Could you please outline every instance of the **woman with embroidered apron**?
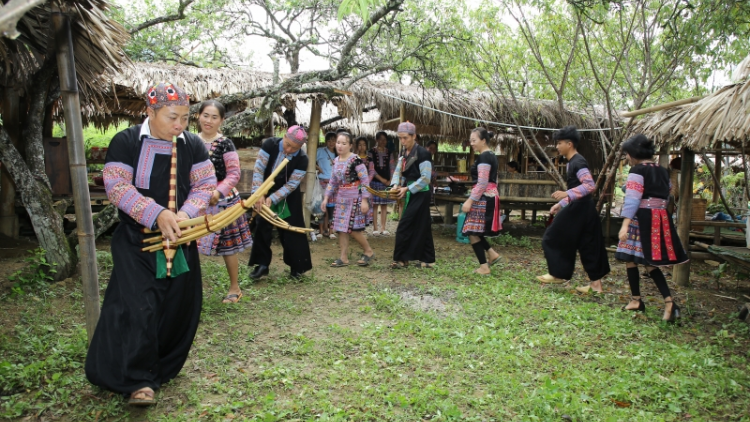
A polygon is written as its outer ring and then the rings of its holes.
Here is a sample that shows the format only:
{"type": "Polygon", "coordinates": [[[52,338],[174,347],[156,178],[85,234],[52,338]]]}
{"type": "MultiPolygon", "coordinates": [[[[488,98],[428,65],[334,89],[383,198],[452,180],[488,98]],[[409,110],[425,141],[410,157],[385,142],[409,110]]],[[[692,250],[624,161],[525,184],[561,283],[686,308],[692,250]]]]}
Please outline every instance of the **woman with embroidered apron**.
{"type": "Polygon", "coordinates": [[[427,150],[416,143],[416,126],[409,122],[404,122],[399,125],[397,130],[399,139],[403,148],[403,153],[399,158],[392,178],[391,184],[398,193],[399,200],[404,199],[404,206],[397,230],[393,255],[392,270],[407,267],[410,261],[420,261],[419,268],[433,268],[435,261],[435,251],[431,229],[430,200],[430,181],[432,173],[431,156],[427,150]]]}
{"type": "MultiPolygon", "coordinates": [[[[375,190],[382,191],[386,190],[389,184],[395,168],[395,161],[394,154],[389,151],[387,147],[387,137],[386,133],[381,131],[376,134],[377,147],[371,149],[369,153],[371,162],[373,165],[373,172],[370,186],[375,190]]],[[[393,200],[374,195],[372,198],[373,208],[373,236],[387,236],[391,233],[386,229],[386,225],[388,214],[388,205],[393,204],[393,200]],[[380,226],[383,230],[379,230],[378,221],[379,217],[380,226]],[[378,217],[378,209],[381,215],[378,217]]]]}
{"type": "Polygon", "coordinates": [[[633,311],[645,311],[645,305],[642,300],[640,290],[640,278],[637,265],[644,265],[665,300],[664,321],[673,322],[680,317],[680,308],[675,304],[663,273],[659,267],[680,264],[688,261],[688,257],[682,246],[670,215],[666,212],[670,188],[669,171],[654,162],[655,149],[654,144],[643,135],[636,135],[623,143],[622,148],[631,166],[627,181],[625,199],[621,215],[624,219],[619,234],[619,242],[615,258],[626,263],[627,273],[632,295],[631,301],[622,309],[633,311]]]}
{"type": "Polygon", "coordinates": [[[355,239],[363,248],[363,254],[357,262],[358,266],[367,266],[374,257],[374,252],[371,248],[364,234],[364,230],[367,224],[367,214],[369,210],[369,203],[370,193],[365,189],[369,184],[369,174],[367,168],[358,155],[352,152],[352,136],[346,132],[338,133],[336,144],[338,156],[335,161],[331,178],[327,187],[321,207],[325,206],[333,195],[335,195],[335,201],[333,221],[333,229],[339,233],[340,258],[331,263],[331,267],[344,267],[349,265],[348,256],[349,236],[355,239]]]}
{"type": "Polygon", "coordinates": [[[475,184],[472,189],[470,196],[463,204],[462,211],[467,214],[462,231],[469,239],[480,266],[474,273],[485,275],[490,275],[490,267],[500,261],[501,257],[490,245],[486,238],[498,236],[502,228],[499,198],[497,188],[497,176],[498,164],[496,156],[489,148],[488,141],[494,137],[494,133],[480,127],[472,130],[470,137],[470,144],[473,150],[480,154],[471,167],[470,174],[475,184]],[[490,261],[488,266],[488,257],[490,261]]]}
{"type": "MultiPolygon", "coordinates": [[[[214,166],[218,183],[217,189],[213,191],[206,214],[215,215],[227,208],[236,205],[241,199],[239,193],[235,187],[241,176],[239,157],[233,142],[218,131],[225,118],[225,108],[221,103],[214,100],[209,100],[202,103],[199,110],[199,136],[209,152],[210,159],[214,166]]],[[[222,303],[237,303],[243,297],[238,283],[239,271],[239,263],[237,254],[252,246],[251,233],[245,213],[235,221],[218,232],[210,234],[198,240],[198,249],[201,254],[209,256],[222,256],[228,271],[230,285],[228,293],[222,303]]]]}

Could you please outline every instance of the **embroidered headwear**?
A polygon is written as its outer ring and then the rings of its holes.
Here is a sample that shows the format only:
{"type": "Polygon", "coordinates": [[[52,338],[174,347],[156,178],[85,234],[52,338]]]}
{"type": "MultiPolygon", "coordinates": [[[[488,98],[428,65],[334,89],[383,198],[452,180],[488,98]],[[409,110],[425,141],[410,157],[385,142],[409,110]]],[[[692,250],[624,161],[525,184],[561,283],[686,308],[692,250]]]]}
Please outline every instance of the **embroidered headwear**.
{"type": "Polygon", "coordinates": [[[399,124],[397,130],[397,132],[402,133],[406,133],[411,135],[415,135],[416,133],[416,127],[414,124],[407,121],[399,124]]]}
{"type": "Polygon", "coordinates": [[[147,107],[157,110],[165,106],[189,106],[189,95],[181,88],[176,85],[169,82],[163,82],[149,88],[146,94],[146,99],[147,107]]]}
{"type": "Polygon", "coordinates": [[[308,135],[303,127],[298,125],[294,125],[287,130],[286,135],[290,140],[301,146],[306,143],[308,135]]]}

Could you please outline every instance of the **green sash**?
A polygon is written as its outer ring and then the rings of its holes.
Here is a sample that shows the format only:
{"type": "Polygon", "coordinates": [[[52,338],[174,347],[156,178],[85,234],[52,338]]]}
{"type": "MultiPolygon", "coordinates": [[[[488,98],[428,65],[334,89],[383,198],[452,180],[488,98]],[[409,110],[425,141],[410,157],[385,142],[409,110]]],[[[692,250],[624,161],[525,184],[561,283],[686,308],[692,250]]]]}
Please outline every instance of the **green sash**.
{"type": "MultiPolygon", "coordinates": [[[[173,278],[190,271],[180,244],[177,249],[175,256],[173,259],[173,265],[170,277],[173,278]]],[[[166,258],[165,254],[163,250],[158,250],[156,253],[156,279],[163,279],[167,277],[166,258]]]]}
{"type": "Polygon", "coordinates": [[[288,206],[286,206],[287,204],[286,198],[283,202],[279,202],[278,204],[274,204],[270,207],[272,211],[278,215],[280,219],[285,219],[291,215],[291,213],[288,206]]]}
{"type": "MultiPolygon", "coordinates": [[[[406,211],[407,205],[408,205],[412,194],[410,190],[409,191],[408,189],[405,197],[405,201],[402,213],[406,211]]],[[[430,185],[426,185],[426,186],[422,188],[419,192],[419,193],[424,192],[428,192],[430,188],[430,185]]],[[[409,182],[409,181],[406,182],[407,186],[415,182],[413,181],[409,182]]]]}

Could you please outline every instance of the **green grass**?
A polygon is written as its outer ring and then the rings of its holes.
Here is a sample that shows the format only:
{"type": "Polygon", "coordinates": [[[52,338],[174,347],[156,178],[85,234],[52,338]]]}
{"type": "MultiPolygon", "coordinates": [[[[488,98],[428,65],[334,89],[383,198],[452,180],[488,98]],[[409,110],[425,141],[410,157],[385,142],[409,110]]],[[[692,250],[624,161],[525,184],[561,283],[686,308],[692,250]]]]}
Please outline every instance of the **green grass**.
{"type": "MultiPolygon", "coordinates": [[[[468,274],[476,264],[461,244],[450,261],[438,259],[438,269],[389,271],[383,258],[368,269],[352,267],[336,272],[321,267],[301,283],[291,280],[277,266],[267,284],[242,283],[245,298],[237,307],[219,304],[228,284],[223,266],[209,261],[204,266],[204,309],[196,341],[181,375],[156,394],[160,404],[149,410],[129,409],[121,397],[88,385],[82,367],[86,351],[82,298],[77,283],[53,285],[35,297],[5,298],[0,306],[13,310],[0,332],[0,418],[38,416],[63,420],[236,421],[414,421],[419,420],[494,421],[750,421],[750,367],[748,359],[748,325],[733,322],[730,314],[710,319],[688,318],[678,326],[661,323],[661,310],[650,301],[645,317],[620,311],[621,301],[617,295],[578,297],[563,287],[542,287],[530,280],[543,270],[539,246],[522,244],[512,250],[517,258],[488,278],[468,274]],[[418,311],[402,298],[404,292],[445,303],[445,310],[418,311]]],[[[99,252],[104,281],[111,266],[105,252],[99,252]]],[[[690,313],[692,302],[682,305],[690,313]]],[[[607,282],[625,288],[614,279],[607,282]]]]}

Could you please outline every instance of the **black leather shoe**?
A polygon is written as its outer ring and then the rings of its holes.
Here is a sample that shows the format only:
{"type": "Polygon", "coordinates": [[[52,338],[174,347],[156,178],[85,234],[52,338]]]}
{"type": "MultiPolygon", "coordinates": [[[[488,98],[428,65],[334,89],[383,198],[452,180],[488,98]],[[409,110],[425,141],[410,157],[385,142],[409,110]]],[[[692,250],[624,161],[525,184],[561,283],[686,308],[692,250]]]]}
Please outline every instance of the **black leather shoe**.
{"type": "Polygon", "coordinates": [[[290,277],[291,277],[298,280],[303,277],[303,273],[300,272],[295,270],[290,270],[290,277]]]}
{"type": "Polygon", "coordinates": [[[257,265],[253,271],[249,276],[251,279],[255,280],[259,280],[268,275],[269,273],[269,269],[267,266],[261,265],[257,265]]]}

